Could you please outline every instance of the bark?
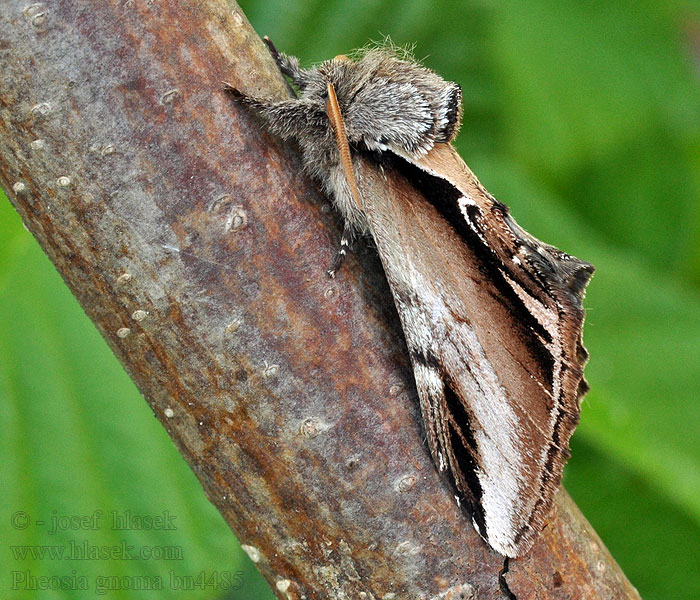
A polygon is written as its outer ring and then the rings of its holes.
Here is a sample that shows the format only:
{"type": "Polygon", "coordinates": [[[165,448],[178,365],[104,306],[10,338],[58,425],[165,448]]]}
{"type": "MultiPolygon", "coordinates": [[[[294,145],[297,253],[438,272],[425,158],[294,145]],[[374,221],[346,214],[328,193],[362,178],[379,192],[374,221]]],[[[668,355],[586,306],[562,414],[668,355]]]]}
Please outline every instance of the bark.
{"type": "Polygon", "coordinates": [[[398,321],[376,256],[366,248],[350,258],[336,281],[325,276],[339,237],[338,224],[321,195],[301,172],[298,154],[264,132],[255,116],[231,103],[222,90],[223,79],[249,94],[282,98],[290,92],[259,39],[235,3],[222,1],[154,3],[131,0],[70,0],[41,4],[5,0],[0,21],[0,182],[23,219],[135,382],[229,524],[280,598],[638,598],[637,594],[563,489],[553,517],[531,553],[507,564],[481,541],[442,484],[424,446],[412,375],[398,321]]]}

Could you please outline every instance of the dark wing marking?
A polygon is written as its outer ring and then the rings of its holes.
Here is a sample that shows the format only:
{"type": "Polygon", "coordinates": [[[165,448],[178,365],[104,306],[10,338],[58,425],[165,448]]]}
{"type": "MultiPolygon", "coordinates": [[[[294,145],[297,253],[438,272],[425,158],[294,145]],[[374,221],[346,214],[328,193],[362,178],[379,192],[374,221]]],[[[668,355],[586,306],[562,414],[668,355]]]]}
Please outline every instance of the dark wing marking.
{"type": "MultiPolygon", "coordinates": [[[[568,441],[578,421],[580,396],[586,387],[582,377],[586,354],[581,343],[583,290],[592,272],[592,266],[540,242],[522,230],[508,214],[507,208],[489,195],[450,146],[439,144],[425,158],[412,164],[396,158],[396,165],[407,180],[393,188],[391,196],[364,196],[366,214],[390,284],[412,358],[429,446],[439,470],[451,480],[478,530],[497,551],[514,557],[528,550],[549,514],[568,454],[568,441]]],[[[380,177],[378,170],[367,162],[364,178],[380,177]]]]}

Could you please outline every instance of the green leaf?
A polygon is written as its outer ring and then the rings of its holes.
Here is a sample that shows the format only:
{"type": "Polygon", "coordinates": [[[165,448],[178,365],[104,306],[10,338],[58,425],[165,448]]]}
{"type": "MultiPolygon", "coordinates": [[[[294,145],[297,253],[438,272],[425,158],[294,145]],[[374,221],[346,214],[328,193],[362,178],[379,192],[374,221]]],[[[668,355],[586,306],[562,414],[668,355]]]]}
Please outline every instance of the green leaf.
{"type": "Polygon", "coordinates": [[[700,209],[697,200],[700,195],[700,80],[697,75],[697,60],[687,33],[698,16],[678,5],[648,1],[589,2],[538,0],[531,2],[507,2],[498,4],[490,29],[492,35],[489,47],[500,88],[501,139],[509,154],[577,206],[581,214],[617,247],[632,249],[659,268],[674,271],[697,284],[700,280],[700,209]]]}
{"type": "Polygon", "coordinates": [[[700,526],[683,511],[668,503],[667,498],[642,478],[576,434],[572,446],[573,457],[566,469],[564,483],[614,556],[623,558],[621,564],[626,574],[636,585],[645,599],[700,598],[700,553],[693,551],[700,536],[700,526]]]}

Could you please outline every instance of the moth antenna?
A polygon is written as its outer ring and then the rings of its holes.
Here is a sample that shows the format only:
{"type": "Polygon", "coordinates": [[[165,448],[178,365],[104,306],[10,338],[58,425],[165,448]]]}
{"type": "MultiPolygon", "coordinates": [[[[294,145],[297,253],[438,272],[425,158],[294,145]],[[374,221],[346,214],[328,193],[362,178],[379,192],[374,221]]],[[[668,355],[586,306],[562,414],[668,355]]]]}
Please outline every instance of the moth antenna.
{"type": "Polygon", "coordinates": [[[335,136],[337,148],[340,156],[340,163],[342,167],[352,194],[359,209],[362,210],[362,202],[354,172],[349,145],[342,116],[333,84],[329,81],[327,85],[328,98],[326,104],[326,111],[329,117],[335,136]]]}

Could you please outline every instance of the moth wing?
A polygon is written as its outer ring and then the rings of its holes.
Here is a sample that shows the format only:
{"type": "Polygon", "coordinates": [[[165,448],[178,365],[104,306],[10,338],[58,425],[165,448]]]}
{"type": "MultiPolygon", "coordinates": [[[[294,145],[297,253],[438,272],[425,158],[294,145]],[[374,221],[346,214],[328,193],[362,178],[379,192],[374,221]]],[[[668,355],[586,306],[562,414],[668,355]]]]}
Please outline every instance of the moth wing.
{"type": "MultiPolygon", "coordinates": [[[[536,240],[515,224],[504,206],[491,197],[452,148],[439,143],[426,157],[412,164],[397,158],[397,168],[407,177],[393,186],[391,195],[375,194],[366,198],[364,207],[401,319],[413,365],[429,446],[438,469],[452,481],[478,532],[499,552],[512,558],[528,550],[547,519],[568,455],[568,441],[578,421],[580,396],[586,388],[582,370],[587,356],[581,343],[583,290],[593,270],[592,266],[536,240]]],[[[382,175],[368,161],[363,171],[364,182],[382,175]]]]}

